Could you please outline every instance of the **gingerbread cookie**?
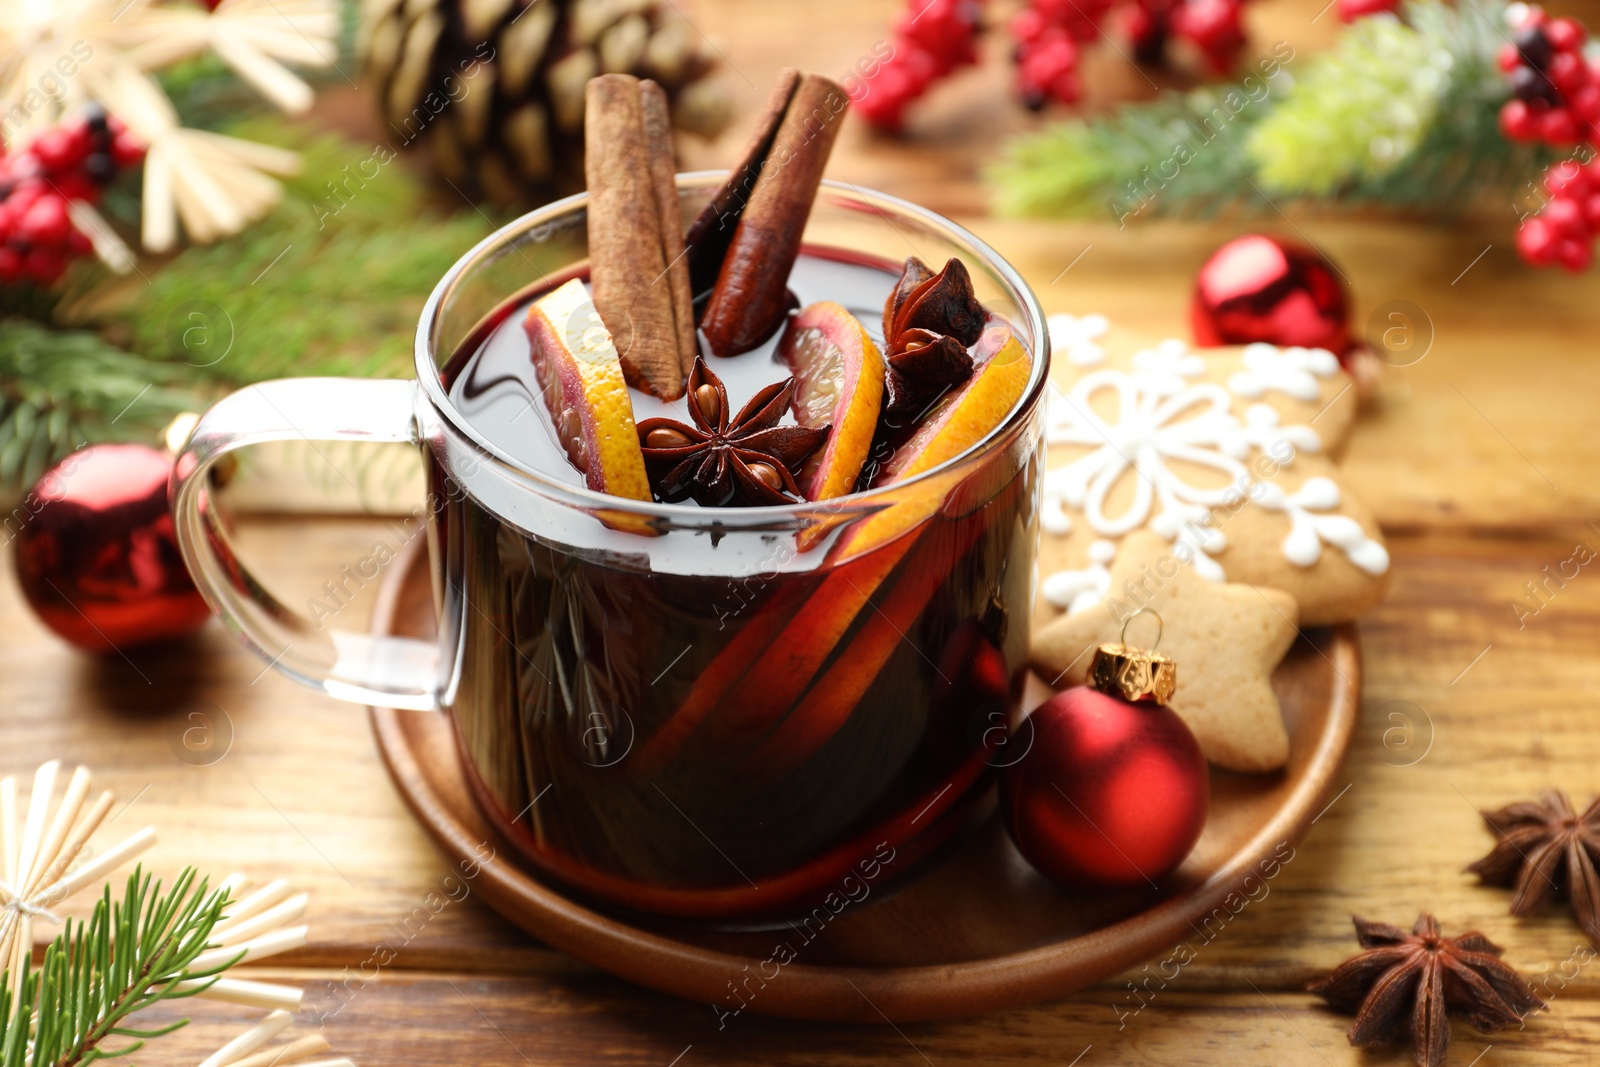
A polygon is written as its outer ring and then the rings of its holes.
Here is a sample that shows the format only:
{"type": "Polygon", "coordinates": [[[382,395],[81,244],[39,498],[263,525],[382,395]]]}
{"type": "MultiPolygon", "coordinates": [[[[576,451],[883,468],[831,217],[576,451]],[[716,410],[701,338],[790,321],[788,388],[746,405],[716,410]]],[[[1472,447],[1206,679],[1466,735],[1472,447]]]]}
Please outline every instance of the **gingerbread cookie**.
{"type": "Polygon", "coordinates": [[[1052,339],[1061,338],[1067,355],[1056,362],[1046,430],[1049,446],[1040,547],[1041,599],[1035,619],[1042,626],[1059,611],[1083,610],[1104,592],[1120,540],[1145,527],[1161,535],[1202,578],[1281,589],[1296,598],[1302,623],[1318,625],[1351,619],[1381,599],[1390,561],[1372,515],[1346,488],[1331,457],[1345,443],[1357,409],[1352,381],[1329,351],[1263,345],[1197,350],[1177,340],[1151,344],[1098,319],[1057,316],[1052,322],[1052,339]]]}
{"type": "MultiPolygon", "coordinates": [[[[1169,705],[1193,730],[1207,758],[1220,767],[1247,772],[1271,771],[1287,762],[1289,741],[1270,676],[1297,636],[1295,599],[1279,590],[1205,580],[1175,553],[1174,546],[1153,531],[1139,530],[1124,538],[1109,572],[1108,589],[1092,603],[1051,622],[1035,634],[1032,657],[1035,668],[1055,687],[1084,683],[1095,646],[1121,640],[1124,627],[1141,608],[1156,614],[1161,624],[1159,651],[1177,663],[1177,687],[1169,705]]],[[[1138,646],[1151,639],[1142,618],[1130,627],[1126,640],[1138,646]]]]}

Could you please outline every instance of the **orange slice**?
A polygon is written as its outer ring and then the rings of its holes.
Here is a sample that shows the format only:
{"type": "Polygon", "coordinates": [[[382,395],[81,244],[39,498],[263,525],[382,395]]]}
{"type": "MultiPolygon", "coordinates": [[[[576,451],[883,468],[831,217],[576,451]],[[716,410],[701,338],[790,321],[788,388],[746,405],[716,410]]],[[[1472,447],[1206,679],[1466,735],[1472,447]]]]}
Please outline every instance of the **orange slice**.
{"type": "MultiPolygon", "coordinates": [[[[1007,327],[992,324],[980,338],[974,357],[977,367],[967,382],[936,406],[913,435],[894,452],[873,481],[873,489],[908,480],[961,455],[999,427],[1023,395],[1031,373],[1031,356],[1007,327]]],[[[896,538],[934,514],[960,479],[960,472],[951,472],[952,477],[934,479],[908,498],[861,522],[833,549],[838,554],[858,552],[896,538]]]]}
{"type": "Polygon", "coordinates": [[[531,359],[559,439],[573,465],[584,473],[587,487],[619,497],[650,501],[651,495],[626,383],[617,350],[582,281],[575,278],[533,303],[525,325],[532,345],[531,359]]]}
{"type": "Polygon", "coordinates": [[[807,464],[797,481],[808,500],[831,499],[851,492],[870,450],[884,391],[885,365],[881,353],[860,322],[841,305],[826,300],[806,307],[790,322],[778,352],[797,381],[792,409],[797,422],[806,427],[833,427],[826,444],[807,464]]]}
{"type": "MultiPolygon", "coordinates": [[[[858,523],[832,551],[837,558],[866,553],[835,567],[723,700],[724,726],[738,741],[759,737],[794,706],[856,622],[860,613],[919,538],[907,535],[933,516],[969,473],[958,469],[917,488],[913,495],[858,523]]],[[[966,451],[999,426],[1022,396],[1032,369],[1029,353],[1005,327],[995,325],[981,338],[975,358],[981,361],[971,378],[930,414],[921,428],[892,455],[877,483],[908,479],[966,451]]],[[[880,611],[864,626],[877,636],[863,638],[871,649],[850,656],[855,662],[838,669],[850,679],[817,700],[829,706],[831,715],[846,714],[854,706],[837,694],[863,692],[892,647],[886,636],[917,618],[945,575],[941,572],[919,579],[897,598],[895,612],[880,611]]],[[[817,729],[816,736],[831,736],[831,729],[817,729]]]]}

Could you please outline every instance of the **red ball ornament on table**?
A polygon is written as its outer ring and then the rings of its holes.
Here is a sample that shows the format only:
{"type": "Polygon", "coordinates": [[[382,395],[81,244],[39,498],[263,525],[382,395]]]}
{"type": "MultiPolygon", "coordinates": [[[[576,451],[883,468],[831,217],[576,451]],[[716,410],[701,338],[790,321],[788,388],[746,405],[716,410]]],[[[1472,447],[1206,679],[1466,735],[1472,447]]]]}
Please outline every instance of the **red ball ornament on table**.
{"type": "Polygon", "coordinates": [[[1159,685],[1161,672],[1174,669],[1170,660],[1108,644],[1098,649],[1089,684],[1061,692],[1035,710],[1018,731],[1033,734],[1026,755],[1001,771],[1002,816],[1021,854],[1039,871],[1065,888],[1090,891],[1143,888],[1176,870],[1200,837],[1209,809],[1209,771],[1194,734],[1161,699],[1170,699],[1171,681],[1159,685]]]}
{"type": "Polygon", "coordinates": [[[14,561],[22,594],[41,620],[62,638],[86,651],[103,652],[186,635],[200,628],[211,612],[191,581],[178,549],[168,505],[168,484],[173,458],[163,450],[135,444],[102,444],[75,453],[47,472],[18,506],[26,515],[14,541],[14,561]]]}
{"type": "Polygon", "coordinates": [[[1332,263],[1312,248],[1258,234],[1236,238],[1219,248],[1199,270],[1191,313],[1194,343],[1206,347],[1263,342],[1278,345],[1328,349],[1345,361],[1352,347],[1348,324],[1349,300],[1343,281],[1332,263]]]}

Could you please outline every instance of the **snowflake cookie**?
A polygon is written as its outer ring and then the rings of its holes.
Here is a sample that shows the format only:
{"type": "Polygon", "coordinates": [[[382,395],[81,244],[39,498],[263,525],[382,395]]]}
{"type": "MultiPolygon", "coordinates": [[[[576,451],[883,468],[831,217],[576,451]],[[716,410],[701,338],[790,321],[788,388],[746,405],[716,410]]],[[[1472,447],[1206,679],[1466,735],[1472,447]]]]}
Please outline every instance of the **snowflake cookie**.
{"type": "Polygon", "coordinates": [[[1352,619],[1382,598],[1390,560],[1373,517],[1345,486],[1335,461],[1353,425],[1357,401],[1351,380],[1329,351],[1261,345],[1196,350],[1177,340],[1152,343],[1111,325],[1094,339],[1105,355],[1095,364],[1056,363],[1045,421],[1048,455],[1040,550],[1041,595],[1035,618],[1042,625],[1063,611],[1084,610],[1103,589],[1122,538],[1136,530],[1149,529],[1165,539],[1173,555],[1204,579],[1280,589],[1295,597],[1303,624],[1319,625],[1352,619]]]}

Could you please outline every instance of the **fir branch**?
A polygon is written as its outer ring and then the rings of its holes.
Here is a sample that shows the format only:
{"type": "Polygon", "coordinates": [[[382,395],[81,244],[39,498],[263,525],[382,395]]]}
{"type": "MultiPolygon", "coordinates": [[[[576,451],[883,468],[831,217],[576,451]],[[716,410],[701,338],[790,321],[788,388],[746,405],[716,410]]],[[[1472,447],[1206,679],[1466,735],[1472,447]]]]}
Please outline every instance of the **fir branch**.
{"type": "Polygon", "coordinates": [[[130,1055],[148,1040],[187,1025],[184,1019],[153,1030],[128,1025],[132,1016],[158,1003],[198,995],[210,987],[208,982],[233,962],[195,973],[190,967],[207,946],[229,900],[226,890],[212,891],[187,868],[168,891],[136,868],[120,900],[114,901],[108,884],[88,921],[68,924],[47,949],[37,972],[26,962],[21,975],[0,975],[0,992],[8,1009],[0,1018],[0,1067],[70,1067],[130,1055]],[[127,1038],[110,1049],[111,1038],[127,1038]]]}
{"type": "Polygon", "coordinates": [[[147,437],[179,412],[199,406],[200,396],[180,383],[181,375],[167,365],[143,360],[108,343],[98,333],[70,330],[55,330],[24,320],[0,321],[0,486],[22,487],[32,483],[47,467],[89,442],[147,437]]]}
{"type": "MultiPolygon", "coordinates": [[[[421,305],[444,272],[498,223],[477,209],[447,212],[431,205],[429,188],[397,158],[395,145],[363,145],[267,117],[228,129],[232,135],[293,147],[302,154],[302,173],[286,182],[285,201],[271,216],[233,238],[184,250],[158,270],[111,316],[130,330],[132,351],[150,358],[172,360],[187,377],[238,384],[291,375],[408,375],[411,341],[421,305]],[[209,348],[202,358],[183,341],[192,314],[202,314],[209,348]]],[[[545,268],[529,262],[529,278],[545,268]]]]}
{"type": "Polygon", "coordinates": [[[1448,212],[1495,191],[1507,194],[1548,165],[1550,152],[1509,143],[1498,131],[1497,113],[1509,90],[1494,62],[1505,5],[1501,0],[1484,0],[1456,9],[1436,0],[1410,0],[1399,19],[1370,16],[1345,31],[1334,49],[1287,66],[1288,78],[1267,77],[1265,98],[1249,94],[1250,81],[1229,90],[1202,90],[1124,107],[1106,117],[1063,123],[1016,145],[1007,166],[992,173],[998,209],[1009,214],[1087,216],[1108,209],[1114,219],[1145,214],[1206,215],[1225,209],[1263,211],[1298,199],[1448,212]],[[1216,137],[1182,140],[1184,126],[1202,126],[1230,96],[1249,100],[1216,137]]]}
{"type": "Polygon", "coordinates": [[[999,211],[1008,215],[1085,217],[1106,213],[1116,220],[1148,199],[1151,214],[1187,213],[1206,214],[1228,206],[1239,198],[1250,170],[1242,152],[1242,137],[1262,111],[1240,87],[1220,90],[1205,87],[1188,93],[1166,93],[1152,102],[1126,106],[1108,115],[1059,123],[1014,145],[1005,163],[991,171],[999,211]]]}
{"type": "Polygon", "coordinates": [[[1542,168],[1548,154],[1510,143],[1498,129],[1498,111],[1509,96],[1509,85],[1496,66],[1496,53],[1504,38],[1504,4],[1493,0],[1456,7],[1420,0],[1404,7],[1404,23],[1386,15],[1362,19],[1346,30],[1335,49],[1318,59],[1295,89],[1253,130],[1247,146],[1263,189],[1274,195],[1319,197],[1403,207],[1456,208],[1486,190],[1510,187],[1519,176],[1542,168]]]}

